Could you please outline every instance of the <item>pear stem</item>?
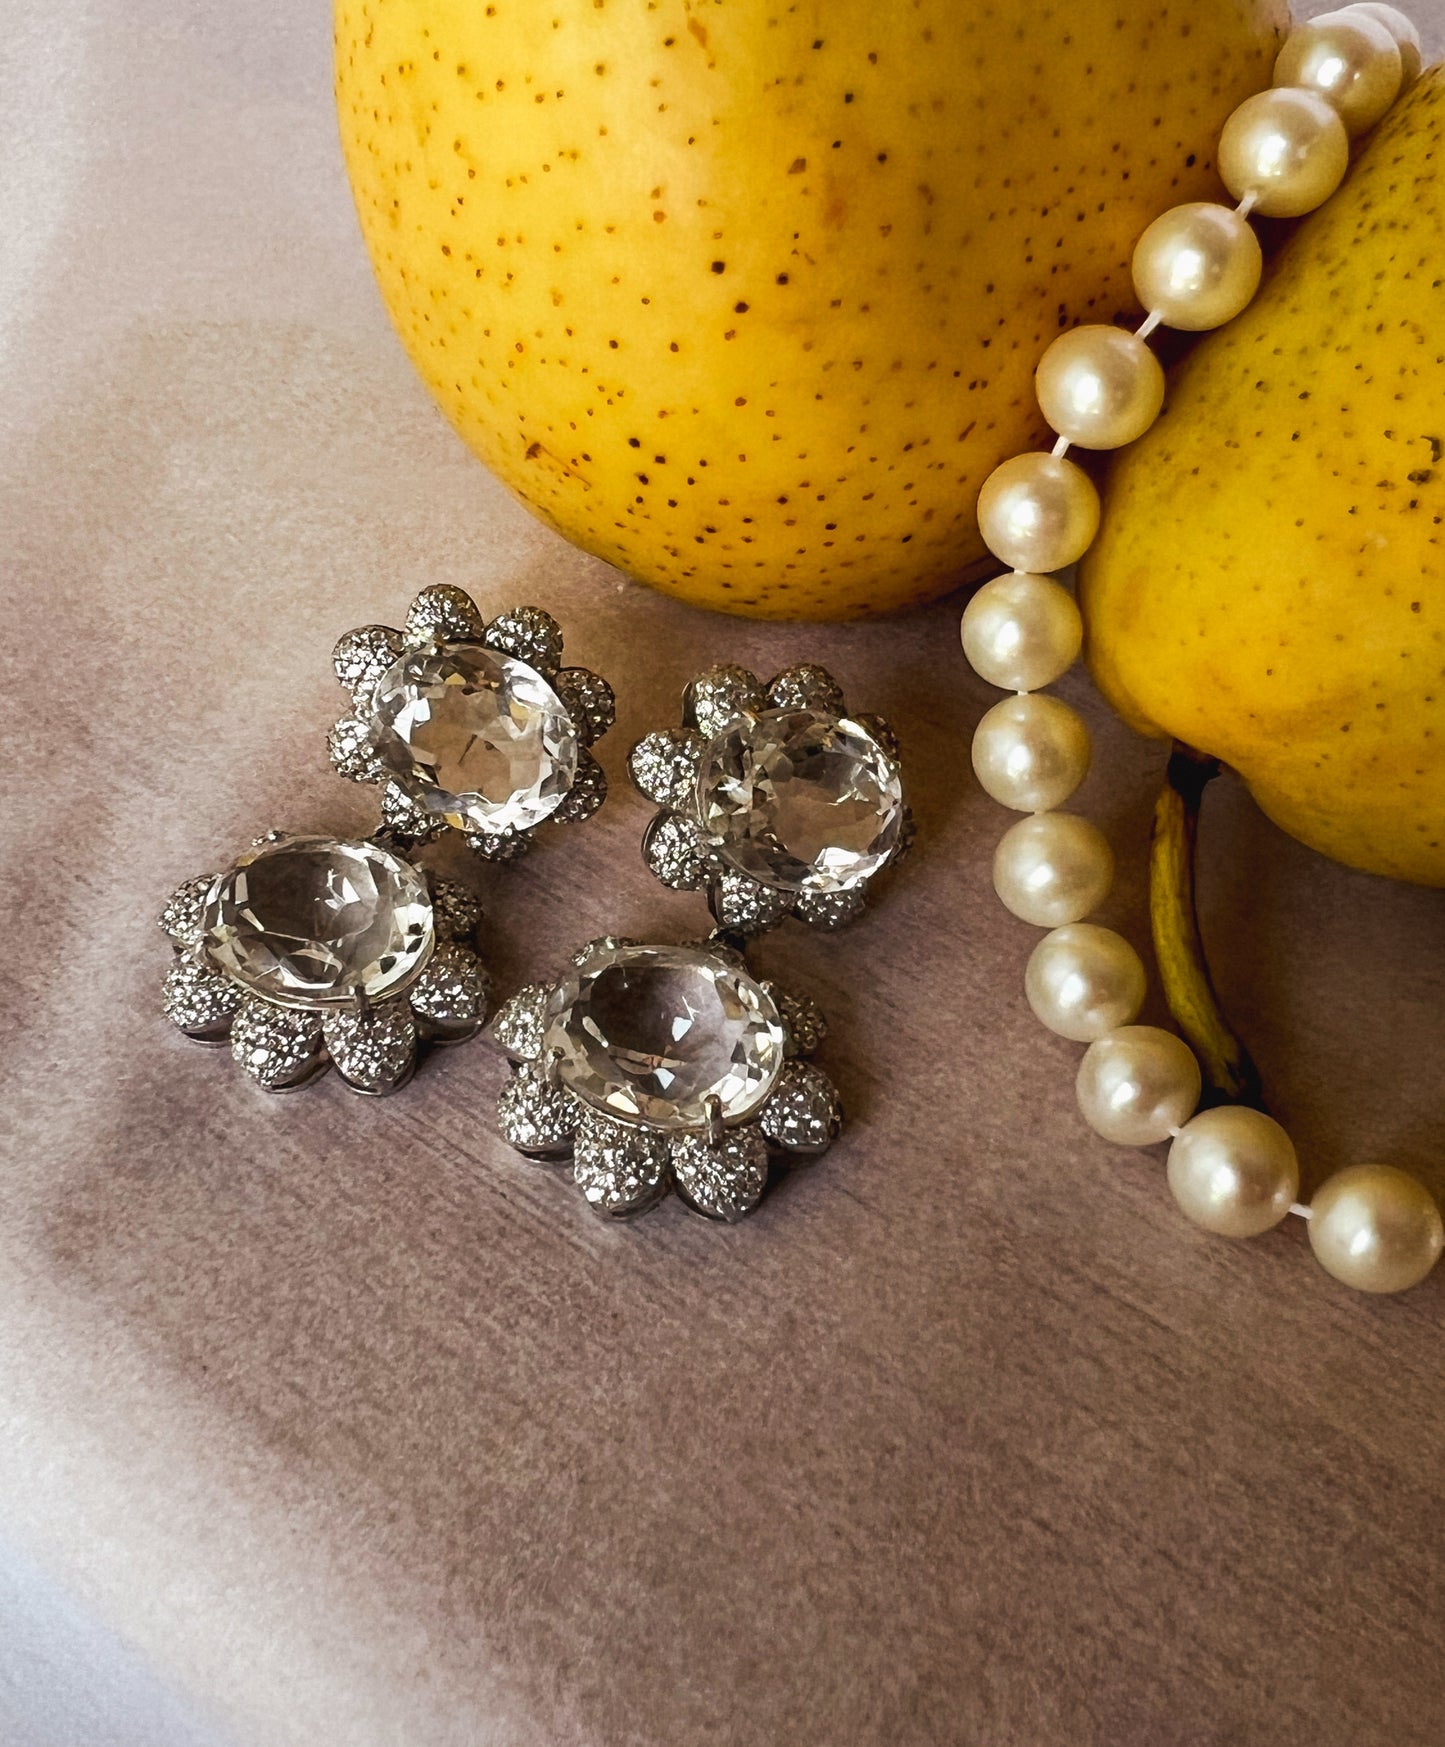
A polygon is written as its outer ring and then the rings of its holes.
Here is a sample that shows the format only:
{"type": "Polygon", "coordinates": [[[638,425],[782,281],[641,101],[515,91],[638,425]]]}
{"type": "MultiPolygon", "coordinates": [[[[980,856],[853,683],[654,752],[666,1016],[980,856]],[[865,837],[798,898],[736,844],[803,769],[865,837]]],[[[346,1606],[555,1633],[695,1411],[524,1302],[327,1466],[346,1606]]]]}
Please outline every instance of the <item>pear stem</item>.
{"type": "Polygon", "coordinates": [[[1198,921],[1195,892],[1195,875],[1199,818],[1204,791],[1221,770],[1220,762],[1175,741],[1154,815],[1150,863],[1150,912],[1155,953],[1165,997],[1172,1016],[1199,1059],[1206,1089],[1203,1104],[1240,1103],[1264,1109],[1259,1071],[1224,1016],[1209,971],[1198,921]]]}

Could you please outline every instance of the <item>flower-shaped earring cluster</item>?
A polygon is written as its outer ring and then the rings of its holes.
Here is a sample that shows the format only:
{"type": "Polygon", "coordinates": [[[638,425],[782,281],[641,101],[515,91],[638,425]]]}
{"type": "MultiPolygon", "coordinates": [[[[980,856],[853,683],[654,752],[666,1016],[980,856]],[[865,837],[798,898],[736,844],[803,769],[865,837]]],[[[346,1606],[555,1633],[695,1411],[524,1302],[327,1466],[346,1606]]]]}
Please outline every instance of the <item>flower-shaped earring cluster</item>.
{"type": "Polygon", "coordinates": [[[381,1095],[403,1086],[415,1068],[419,1044],[460,1042],[481,1028],[489,980],[473,945],[482,905],[470,892],[421,868],[408,852],[449,827],[486,859],[511,859],[525,850],[538,824],[589,818],[606,796],[605,777],[588,749],[613,723],[613,695],[606,682],[584,668],[561,668],[562,635],[555,621],[535,607],[514,608],[487,622],[462,589],[434,586],[416,597],[402,631],[370,625],[341,638],[333,660],[353,707],[330,733],[331,760],[341,775],[383,784],[380,827],[371,839],[356,841],[272,831],[223,873],[188,881],[171,897],[160,920],[178,955],[166,985],[164,1011],[187,1036],[204,1043],[229,1043],[235,1059],[261,1087],[276,1092],[305,1084],[331,1064],[354,1090],[381,1095]]]}
{"type": "MultiPolygon", "coordinates": [[[[832,1081],[808,1059],[827,1035],[817,1005],[754,974],[745,955],[749,940],[789,917],[830,930],[855,918],[875,877],[902,856],[912,835],[894,735],[879,717],[849,712],[838,684],[823,668],[802,664],[765,683],[739,666],[710,668],[686,689],[682,728],[649,733],[629,756],[634,784],[659,808],[642,839],[645,863],[670,888],[705,891],[717,927],[707,939],[681,944],[602,938],[580,949],[557,980],[529,985],[506,1001],[492,1028],[514,1069],[497,1105],[501,1135],[530,1160],[567,1160],[588,1204],[609,1217],[643,1212],[673,1190],[693,1210],[732,1222],[756,1208],[775,1170],[819,1156],[840,1131],[842,1104],[832,1081]]],[[[606,777],[590,749],[614,722],[612,688],[589,669],[562,666],[562,633],[546,612],[523,606],[486,620],[462,589],[436,586],[418,595],[401,630],[369,624],[342,637],[333,660],[352,707],[330,732],[330,759],[341,776],[381,786],[380,827],[363,841],[271,831],[222,873],[188,881],[171,897],[160,920],[177,953],[165,988],[165,1013],[192,1040],[228,1045],[247,1075],[270,1092],[302,1086],[331,1065],[352,1089],[377,1096],[410,1079],[422,1045],[457,1042],[478,1032],[487,1012],[488,976],[474,947],[481,902],[414,859],[427,840],[453,830],[485,861],[510,861],[526,851],[538,826],[586,820],[606,799],[606,777]]]]}
{"type": "Polygon", "coordinates": [[[419,1041],[458,1042],[475,1033],[484,1019],[489,978],[470,942],[482,913],[479,901],[455,883],[431,876],[377,842],[271,833],[254,844],[225,874],[189,880],[174,893],[159,918],[178,955],[165,984],[164,1011],[189,1038],[206,1043],[229,1042],[236,1061],[266,1091],[288,1090],[306,1084],[331,1064],[352,1089],[377,1096],[400,1088],[414,1072],[419,1041]]]}
{"type": "Polygon", "coordinates": [[[557,982],[528,985],[503,1006],[492,1027],[515,1067],[497,1108],[502,1134],[521,1154],[541,1160],[572,1159],[575,1179],[591,1206],[611,1216],[649,1209],[673,1187],[689,1206],[709,1216],[734,1222],[755,1207],[769,1180],[770,1156],[789,1163],[820,1155],[838,1132],[843,1117],[837,1091],[822,1072],[803,1059],[823,1042],[827,1026],[817,1005],[754,978],[738,948],[716,937],[686,945],[647,944],[610,938],[593,941],[573,956],[570,972],[557,982]]]}
{"type": "Polygon", "coordinates": [[[555,619],[534,606],[512,609],[486,623],[472,599],[460,588],[440,586],[424,590],[413,603],[403,629],[366,625],[341,637],[332,659],[354,707],[331,731],[329,749],[334,769],[355,781],[382,784],[382,819],[397,841],[411,846],[448,829],[462,832],[469,847],[488,860],[507,860],[527,851],[535,828],[549,820],[570,824],[590,818],[607,796],[606,774],[588,749],[611,728],[616,710],[611,686],[585,667],[562,668],[563,638],[555,619]]]}
{"type": "Polygon", "coordinates": [[[817,928],[838,929],[861,914],[871,881],[906,852],[913,830],[903,791],[896,736],[882,717],[849,714],[840,685],[823,667],[807,664],[786,669],[765,685],[743,667],[713,667],[693,681],[684,695],[683,726],[650,733],[631,750],[630,771],[638,791],[660,807],[644,839],[643,857],[660,882],[676,890],[704,890],[718,926],[750,934],[764,931],[790,915],[817,928]]]}

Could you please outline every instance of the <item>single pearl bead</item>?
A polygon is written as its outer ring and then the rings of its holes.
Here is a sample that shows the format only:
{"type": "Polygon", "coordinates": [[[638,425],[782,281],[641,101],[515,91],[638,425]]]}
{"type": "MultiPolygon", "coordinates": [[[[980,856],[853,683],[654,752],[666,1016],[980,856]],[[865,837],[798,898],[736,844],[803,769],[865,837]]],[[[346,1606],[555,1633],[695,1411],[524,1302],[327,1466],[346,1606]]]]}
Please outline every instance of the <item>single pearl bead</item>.
{"type": "Polygon", "coordinates": [[[1402,90],[1412,85],[1419,76],[1423,65],[1422,47],[1419,32],[1413,21],[1393,5],[1378,3],[1374,0],[1362,0],[1358,3],[1341,9],[1347,14],[1360,13],[1380,23],[1392,34],[1400,53],[1402,64],[1402,90]]]}
{"type": "Polygon", "coordinates": [[[1098,529],[1100,510],[1098,495],[1090,479],[1076,464],[1043,451],[1014,456],[997,467],[984,482],[977,505],[978,526],[987,547],[1005,564],[1018,571],[1041,573],[1062,569],[1075,562],[1086,551],[1098,529]]]}
{"type": "Polygon", "coordinates": [[[1285,1129],[1263,1112],[1242,1105],[1223,1105],[1199,1113],[1183,1126],[1171,1145],[1167,1165],[1168,1183],[1176,1201],[1188,1218],[1208,1231],[1230,1237],[1253,1237],[1275,1226],[1287,1215],[1298,1194],[1299,1177],[1296,1151],[1285,1129]]]}
{"type": "Polygon", "coordinates": [[[1424,1279],[1439,1258],[1445,1238],[1440,1209],[1423,1185],[1405,1172],[1387,1165],[1366,1164],[1342,1169],[1316,1191],[1310,1204],[1309,1237],[1315,1256],[1326,1271],[1345,1284],[1365,1292],[1388,1293],[1406,1290],[1424,1279]]]}
{"type": "Polygon", "coordinates": [[[1374,127],[1399,95],[1403,74],[1402,56],[1393,35],[1385,25],[1360,13],[1336,11],[1294,26],[1276,59],[1273,85],[1315,91],[1337,111],[1349,135],[1354,139],[1374,127]]]}
{"type": "Polygon", "coordinates": [[[1245,308],[1257,290],[1262,270],[1262,251],[1253,228],[1237,211],[1215,203],[1198,202],[1174,206],[1149,225],[1136,246],[1132,262],[1135,291],[1143,308],[1176,329],[1193,333],[1225,324],[1245,308]]]}
{"type": "Polygon", "coordinates": [[[1268,217],[1295,217],[1316,209],[1336,191],[1349,164],[1349,139],[1341,119],[1324,99],[1313,91],[1274,89],[1258,93],[1242,102],[1226,121],[1219,143],[1218,166],[1224,183],[1236,200],[1253,196],[1255,212],[1268,217]]]}
{"type": "Polygon", "coordinates": [[[1072,794],[1087,773],[1091,752],[1089,733],[1080,715],[1051,694],[1030,694],[1004,699],[985,714],[975,730],[972,745],[972,763],[981,786],[995,801],[1020,812],[1043,812],[1058,806],[1072,794]]]}
{"type": "Polygon", "coordinates": [[[1114,859],[1108,840],[1093,822],[1072,813],[1043,812],[1018,820],[1000,839],[993,862],[993,882],[999,898],[1012,914],[1033,925],[1054,928],[1083,919],[1105,899],[1113,879],[1114,859]]]}
{"type": "Polygon", "coordinates": [[[1038,403],[1050,425],[1070,442],[1095,451],[1115,449],[1136,440],[1155,422],[1166,391],[1163,369],[1149,346],[1139,336],[1105,324],[1091,324],[1063,333],[1050,344],[1037,367],[1035,381],[1038,403]]]}
{"type": "Polygon", "coordinates": [[[1087,923],[1074,923],[1055,929],[1036,945],[1026,967],[1025,992],[1032,1010],[1041,1023],[1059,1035],[1077,1042],[1091,1042],[1135,1019],[1143,1003],[1147,986],[1144,966],[1133,946],[1113,930],[1087,923]]]}
{"type": "Polygon", "coordinates": [[[1147,1146],[1168,1138],[1174,1129],[1181,1128],[1196,1108],[1202,1087],[1201,1071],[1192,1051],[1177,1035],[1151,1026],[1129,1025],[1119,1029],[1092,1043],[1080,1063],[1076,1084],[1078,1102],[1085,1120],[1105,1139],[1127,1146],[1147,1146]]]}
{"type": "Polygon", "coordinates": [[[1082,619],[1071,594],[1050,577],[1016,572],[987,581],[970,600],[962,616],[961,635],[964,652],[974,670],[988,683],[1011,691],[1033,691],[1058,679],[1076,661],[1082,645],[1082,619]]]}

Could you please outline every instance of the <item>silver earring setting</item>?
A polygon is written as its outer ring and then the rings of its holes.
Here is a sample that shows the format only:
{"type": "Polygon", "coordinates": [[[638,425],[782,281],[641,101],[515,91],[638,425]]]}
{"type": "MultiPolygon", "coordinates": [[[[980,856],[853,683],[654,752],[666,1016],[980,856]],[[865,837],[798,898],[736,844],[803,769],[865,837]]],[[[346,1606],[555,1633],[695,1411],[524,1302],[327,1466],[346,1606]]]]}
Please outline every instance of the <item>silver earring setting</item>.
{"type": "Polygon", "coordinates": [[[843,1120],[838,1093],[827,1076],[805,1059],[823,1042],[827,1026],[816,1004],[753,977],[739,947],[715,937],[686,945],[644,944],[612,938],[595,940],[574,955],[568,972],[556,982],[531,984],[507,1001],[493,1021],[493,1033],[511,1058],[513,1074],[498,1103],[499,1127],[508,1143],[532,1160],[571,1160],[575,1180],[592,1208],[611,1217],[649,1210],[673,1189],[688,1206],[709,1217],[733,1223],[754,1209],[767,1187],[771,1169],[815,1158],[830,1145],[843,1120]]]}
{"type": "Polygon", "coordinates": [[[588,750],[613,725],[614,696],[608,683],[586,668],[562,668],[563,639],[556,621],[536,607],[514,608],[487,622],[463,589],[438,585],[417,595],[402,630],[368,624],[340,639],[332,656],[338,677],[351,695],[352,709],[331,731],[328,751],[337,773],[359,782],[382,784],[382,820],[395,841],[410,846],[450,829],[462,833],[469,847],[488,860],[510,860],[531,848],[532,834],[543,822],[576,823],[591,817],[607,796],[604,770],[588,750]]]}
{"type": "Polygon", "coordinates": [[[481,913],[481,903],[456,883],[436,878],[381,843],[271,832],[222,874],[189,880],[172,895],[159,920],[177,953],[165,987],[164,1011],[177,1027],[196,1042],[229,1045],[236,1062],[266,1091],[290,1090],[310,1082],[332,1064],[351,1089],[371,1095],[390,1093],[406,1083],[415,1068],[419,1043],[459,1042],[477,1032],[485,1016],[488,976],[471,944],[481,913]]]}
{"type": "Polygon", "coordinates": [[[880,716],[848,713],[841,687],[824,668],[811,664],[789,667],[766,684],[746,669],[727,665],[712,668],[694,680],[684,693],[683,726],[650,733],[632,749],[629,764],[633,783],[659,809],[643,841],[643,857],[657,878],[672,889],[705,891],[717,926],[750,934],[763,932],[790,916],[824,930],[842,927],[862,913],[871,881],[905,853],[914,832],[902,785],[897,739],[880,716]]]}

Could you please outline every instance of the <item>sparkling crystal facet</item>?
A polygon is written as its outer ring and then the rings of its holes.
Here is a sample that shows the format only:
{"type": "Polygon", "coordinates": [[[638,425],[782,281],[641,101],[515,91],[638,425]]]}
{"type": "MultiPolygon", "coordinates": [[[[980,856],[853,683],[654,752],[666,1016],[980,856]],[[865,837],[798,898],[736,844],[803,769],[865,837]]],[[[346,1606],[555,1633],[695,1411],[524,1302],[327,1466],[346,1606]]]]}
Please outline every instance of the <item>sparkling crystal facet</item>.
{"type": "Polygon", "coordinates": [[[353,1006],[359,993],[374,1002],[398,993],[414,981],[426,964],[434,944],[433,910],[424,873],[375,843],[338,841],[318,836],[295,836],[262,843],[222,876],[211,893],[204,918],[203,944],[211,963],[237,983],[267,1001],[283,1007],[318,1010],[353,1006]]]}
{"type": "Polygon", "coordinates": [[[860,723],[809,710],[771,710],[733,723],[708,744],[696,788],[700,817],[724,858],[739,871],[775,889],[799,893],[833,893],[857,888],[875,874],[896,848],[905,810],[898,767],[860,723]]]}
{"type": "Polygon", "coordinates": [[[398,660],[378,682],[373,707],[373,733],[377,755],[421,811],[458,829],[491,834],[536,826],[560,806],[577,777],[580,736],[560,697],[534,667],[476,642],[415,650],[398,660]]]}
{"type": "Polygon", "coordinates": [[[709,1100],[715,1096],[722,1121],[740,1123],[766,1099],[781,1072],[787,1035],[771,995],[737,964],[704,948],[676,946],[616,946],[591,953],[577,974],[556,988],[549,1002],[543,1052],[555,1055],[558,1076],[585,1104],[612,1116],[668,1131],[697,1130],[707,1125],[709,1100]]]}

